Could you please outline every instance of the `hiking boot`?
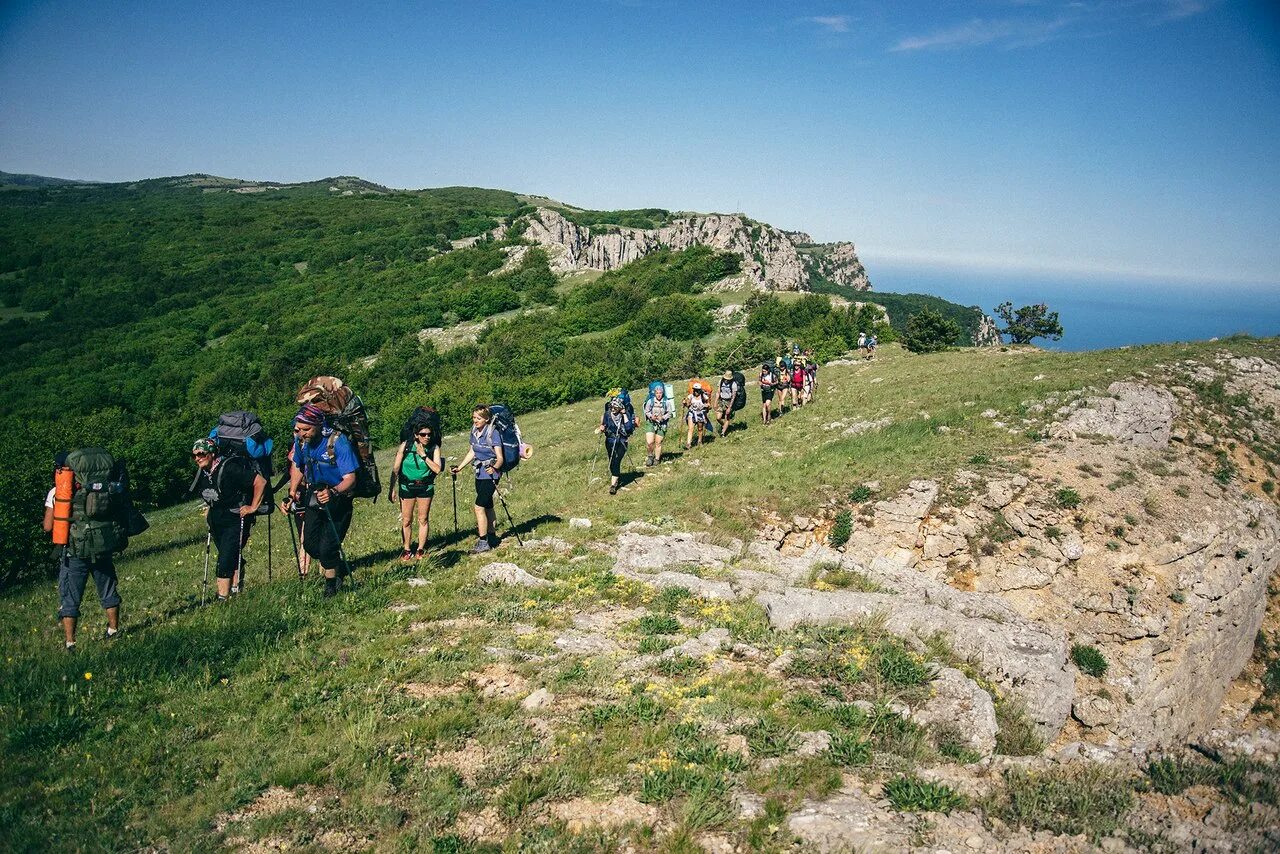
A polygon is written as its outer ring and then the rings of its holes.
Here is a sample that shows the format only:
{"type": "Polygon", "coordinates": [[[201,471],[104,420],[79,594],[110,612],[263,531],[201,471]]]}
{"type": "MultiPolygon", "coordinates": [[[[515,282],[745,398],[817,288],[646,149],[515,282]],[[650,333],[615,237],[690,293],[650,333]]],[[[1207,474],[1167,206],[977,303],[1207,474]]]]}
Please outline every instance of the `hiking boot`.
{"type": "Polygon", "coordinates": [[[486,538],[479,538],[476,542],[472,550],[473,555],[474,554],[482,553],[490,551],[492,547],[486,538]]]}
{"type": "Polygon", "coordinates": [[[70,655],[76,654],[76,646],[75,642],[65,644],[65,652],[70,655]]]}
{"type": "Polygon", "coordinates": [[[108,627],[108,628],[104,630],[103,639],[107,641],[114,641],[120,634],[120,629],[113,630],[108,627]]]}
{"type": "Polygon", "coordinates": [[[655,463],[654,457],[651,455],[646,456],[646,464],[645,462],[646,467],[652,467],[655,463]]]}
{"type": "Polygon", "coordinates": [[[610,495],[615,495],[618,490],[618,484],[611,484],[608,491],[610,495]]]}
{"type": "Polygon", "coordinates": [[[336,578],[326,578],[323,592],[323,596],[327,598],[336,595],[340,588],[341,584],[340,579],[336,578]]]}
{"type": "Polygon", "coordinates": [[[404,563],[410,563],[413,559],[413,554],[411,550],[406,549],[403,553],[400,560],[404,563]]]}

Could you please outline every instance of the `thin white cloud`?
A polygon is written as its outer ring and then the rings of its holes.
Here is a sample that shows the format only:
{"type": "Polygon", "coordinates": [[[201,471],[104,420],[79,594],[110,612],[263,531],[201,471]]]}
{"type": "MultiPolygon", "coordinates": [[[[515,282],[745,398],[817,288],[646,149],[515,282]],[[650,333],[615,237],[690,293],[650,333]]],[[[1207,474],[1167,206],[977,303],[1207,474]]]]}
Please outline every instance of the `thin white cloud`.
{"type": "Polygon", "coordinates": [[[903,37],[889,48],[890,52],[949,50],[986,47],[1015,48],[1035,46],[1058,38],[1079,37],[1125,28],[1161,25],[1189,18],[1202,13],[1216,0],[1117,0],[1069,0],[1065,2],[1037,3],[1033,5],[1025,0],[1011,0],[1012,4],[1029,10],[1025,16],[990,19],[976,18],[964,23],[922,34],[903,37]]]}
{"type": "Polygon", "coordinates": [[[831,15],[829,16],[811,16],[800,19],[802,22],[814,24],[829,32],[836,33],[845,33],[849,31],[852,20],[848,15],[831,15]]]}
{"type": "Polygon", "coordinates": [[[891,51],[897,52],[936,49],[954,49],[999,44],[1010,47],[1036,45],[1050,39],[1067,25],[1067,20],[1060,18],[1046,21],[1007,19],[988,20],[976,19],[955,27],[936,31],[927,35],[904,38],[892,47],[891,51]]]}

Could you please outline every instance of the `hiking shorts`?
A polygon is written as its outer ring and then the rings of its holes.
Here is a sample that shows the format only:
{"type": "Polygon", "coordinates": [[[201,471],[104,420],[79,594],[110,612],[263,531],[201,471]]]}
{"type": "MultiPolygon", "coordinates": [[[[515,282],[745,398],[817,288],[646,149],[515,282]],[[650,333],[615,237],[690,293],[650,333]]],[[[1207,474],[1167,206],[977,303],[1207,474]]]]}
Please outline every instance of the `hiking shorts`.
{"type": "Polygon", "coordinates": [[[669,421],[661,424],[646,420],[646,433],[661,437],[665,437],[669,425],[669,421]]]}
{"type": "Polygon", "coordinates": [[[707,415],[705,410],[689,410],[686,417],[687,423],[694,425],[702,425],[706,423],[707,415]]]}
{"type": "Polygon", "coordinates": [[[761,388],[761,399],[764,404],[772,401],[774,396],[774,390],[771,388],[761,388]]]}
{"type": "Polygon", "coordinates": [[[497,485],[499,481],[495,479],[484,479],[476,478],[475,483],[476,497],[475,502],[475,506],[485,509],[492,509],[494,505],[494,499],[497,485]]]}
{"type": "Polygon", "coordinates": [[[728,402],[717,407],[717,416],[718,420],[731,419],[733,416],[732,402],[728,402]]]}
{"type": "Polygon", "coordinates": [[[304,524],[304,547],[306,552],[319,562],[325,569],[338,569],[341,561],[341,544],[350,526],[352,519],[352,499],[339,497],[331,499],[326,506],[307,507],[304,524]]]}
{"type": "Polygon", "coordinates": [[[252,517],[246,518],[242,537],[238,518],[228,514],[232,519],[224,525],[220,520],[218,524],[211,524],[209,528],[217,554],[216,577],[220,579],[233,579],[236,571],[244,566],[243,550],[248,541],[252,523],[252,517]]]}
{"type": "Polygon", "coordinates": [[[101,605],[105,609],[117,607],[122,603],[117,588],[117,577],[111,556],[106,556],[93,560],[68,556],[61,561],[58,583],[60,602],[59,617],[80,618],[80,606],[89,575],[93,577],[101,605]]]}
{"type": "Polygon", "coordinates": [[[401,479],[398,483],[397,493],[399,498],[403,500],[409,499],[430,498],[434,496],[435,481],[409,481],[401,479]]]}

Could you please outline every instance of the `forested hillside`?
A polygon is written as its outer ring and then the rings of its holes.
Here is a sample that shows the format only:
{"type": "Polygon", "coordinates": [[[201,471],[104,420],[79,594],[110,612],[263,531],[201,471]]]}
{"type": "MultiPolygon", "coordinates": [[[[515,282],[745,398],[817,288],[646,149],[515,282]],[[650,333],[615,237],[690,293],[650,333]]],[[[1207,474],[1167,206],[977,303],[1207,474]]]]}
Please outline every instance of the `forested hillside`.
{"type": "MultiPolygon", "coordinates": [[[[428,403],[438,408],[451,428],[461,426],[476,401],[504,400],[520,413],[596,395],[613,385],[636,386],[654,376],[684,376],[746,364],[776,352],[780,338],[800,338],[826,354],[842,352],[876,315],[831,309],[825,299],[811,298],[802,312],[775,312],[744,331],[718,327],[705,287],[737,271],[739,258],[699,246],[677,253],[662,251],[599,278],[561,286],[536,247],[513,255],[516,237],[453,249],[453,241],[483,235],[531,210],[511,192],[463,188],[400,192],[346,177],[289,187],[190,175],[123,185],[33,187],[0,191],[0,316],[8,373],[7,393],[0,400],[0,536],[16,546],[1,560],[0,579],[40,563],[39,507],[52,455],[59,448],[101,443],[128,462],[139,502],[154,507],[180,498],[189,480],[189,443],[229,409],[252,409],[278,434],[285,433],[299,382],[319,372],[341,375],[363,395],[375,418],[376,439],[388,444],[413,406],[428,403]],[[495,316],[474,343],[440,352],[420,331],[495,316]]],[[[661,211],[582,212],[587,219],[625,221],[662,215],[661,211]]]]}

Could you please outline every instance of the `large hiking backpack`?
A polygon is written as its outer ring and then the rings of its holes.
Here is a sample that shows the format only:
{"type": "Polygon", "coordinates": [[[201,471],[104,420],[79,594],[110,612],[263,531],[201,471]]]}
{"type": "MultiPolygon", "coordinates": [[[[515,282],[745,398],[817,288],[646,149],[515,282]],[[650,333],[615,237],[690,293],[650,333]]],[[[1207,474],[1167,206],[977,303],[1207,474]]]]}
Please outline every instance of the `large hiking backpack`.
{"type": "Polygon", "coordinates": [[[675,412],[674,390],[671,383],[655,380],[649,384],[646,402],[647,409],[649,402],[655,399],[655,392],[658,387],[662,387],[664,391],[664,398],[663,402],[665,411],[668,416],[673,416],[675,412]]]}
{"type": "Polygon", "coordinates": [[[217,425],[209,432],[209,438],[217,443],[220,455],[226,458],[234,457],[246,461],[251,471],[264,477],[268,484],[264,499],[256,515],[266,515],[272,512],[274,502],[271,489],[274,473],[272,457],[274,441],[266,436],[266,432],[257,415],[246,411],[233,411],[220,414],[217,425]]]}
{"type": "Polygon", "coordinates": [[[626,439],[633,433],[636,428],[637,422],[633,404],[628,390],[615,388],[610,391],[603,408],[602,417],[602,425],[606,424],[612,406],[615,401],[621,401],[624,413],[626,417],[619,438],[626,439]]]}
{"type": "Polygon", "coordinates": [[[441,438],[441,420],[437,411],[430,407],[416,407],[400,430],[400,439],[402,443],[413,440],[418,430],[425,426],[431,430],[433,444],[440,444],[441,438]]]}
{"type": "Polygon", "coordinates": [[[128,479],[123,463],[116,461],[108,451],[100,448],[84,448],[68,453],[67,464],[75,476],[75,488],[72,498],[69,550],[74,557],[90,560],[95,560],[126,549],[132,508],[128,493],[128,479]]]}
{"type": "Polygon", "coordinates": [[[745,407],[746,403],[745,376],[739,371],[732,372],[732,382],[736,384],[736,390],[733,402],[731,406],[731,412],[736,412],[745,407]]]}
{"type": "Polygon", "coordinates": [[[381,491],[379,474],[371,443],[368,413],[362,401],[340,378],[329,376],[318,376],[310,379],[299,389],[296,399],[299,404],[313,404],[327,414],[330,425],[347,437],[356,452],[359,464],[356,473],[356,483],[351,493],[356,497],[377,499],[381,491]]]}
{"type": "Polygon", "coordinates": [[[491,414],[491,420],[487,430],[498,435],[503,451],[503,464],[499,470],[504,473],[512,471],[522,459],[531,455],[532,449],[523,443],[521,432],[510,408],[502,404],[490,404],[488,408],[491,414]]]}

